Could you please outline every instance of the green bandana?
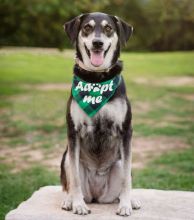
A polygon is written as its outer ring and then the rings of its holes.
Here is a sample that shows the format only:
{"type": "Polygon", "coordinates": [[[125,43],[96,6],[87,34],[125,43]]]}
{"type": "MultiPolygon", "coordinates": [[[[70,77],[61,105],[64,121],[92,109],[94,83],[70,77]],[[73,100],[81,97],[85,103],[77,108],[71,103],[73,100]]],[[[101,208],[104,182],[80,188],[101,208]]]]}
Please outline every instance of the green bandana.
{"type": "Polygon", "coordinates": [[[74,98],[77,102],[78,104],[84,111],[88,116],[93,117],[109,100],[114,94],[116,90],[117,89],[121,79],[120,75],[116,75],[115,77],[107,81],[106,81],[99,83],[89,83],[84,81],[78,77],[74,75],[72,89],[72,94],[74,98]]]}

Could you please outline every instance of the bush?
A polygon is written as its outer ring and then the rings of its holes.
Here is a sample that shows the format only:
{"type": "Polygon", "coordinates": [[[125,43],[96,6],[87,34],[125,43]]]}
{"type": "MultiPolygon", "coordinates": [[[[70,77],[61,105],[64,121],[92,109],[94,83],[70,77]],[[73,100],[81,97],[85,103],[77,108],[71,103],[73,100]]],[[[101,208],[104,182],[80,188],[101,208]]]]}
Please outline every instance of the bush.
{"type": "Polygon", "coordinates": [[[95,1],[83,0],[77,1],[63,0],[32,0],[28,1],[24,0],[0,0],[1,26],[0,33],[1,37],[0,42],[0,46],[25,46],[48,47],[57,47],[59,48],[70,47],[69,41],[67,39],[63,29],[63,24],[68,20],[82,13],[96,11],[102,11],[106,13],[113,14],[121,17],[130,23],[134,26],[134,34],[127,48],[127,50],[178,50],[189,50],[194,49],[194,16],[194,2],[191,0],[163,0],[159,1],[151,0],[130,0],[126,1],[122,0],[111,0],[95,1]]]}

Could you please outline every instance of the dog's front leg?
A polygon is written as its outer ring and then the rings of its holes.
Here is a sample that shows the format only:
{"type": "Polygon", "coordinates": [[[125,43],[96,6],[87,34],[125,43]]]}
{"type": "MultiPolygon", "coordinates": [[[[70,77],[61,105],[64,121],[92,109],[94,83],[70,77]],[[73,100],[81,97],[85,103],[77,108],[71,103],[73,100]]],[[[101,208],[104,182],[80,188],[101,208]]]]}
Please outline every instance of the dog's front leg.
{"type": "Polygon", "coordinates": [[[68,142],[69,170],[69,191],[67,196],[67,200],[65,202],[63,208],[67,210],[73,209],[73,213],[81,215],[85,215],[91,212],[84,201],[82,192],[81,188],[79,164],[80,148],[80,144],[78,136],[77,138],[76,136],[74,140],[68,140],[69,144],[68,142]]]}
{"type": "Polygon", "coordinates": [[[123,216],[127,216],[131,215],[132,212],[131,197],[130,193],[132,185],[131,180],[131,138],[131,130],[124,138],[120,146],[121,157],[122,165],[122,172],[123,170],[122,179],[121,192],[119,198],[120,200],[119,207],[116,213],[119,215],[123,216]]]}

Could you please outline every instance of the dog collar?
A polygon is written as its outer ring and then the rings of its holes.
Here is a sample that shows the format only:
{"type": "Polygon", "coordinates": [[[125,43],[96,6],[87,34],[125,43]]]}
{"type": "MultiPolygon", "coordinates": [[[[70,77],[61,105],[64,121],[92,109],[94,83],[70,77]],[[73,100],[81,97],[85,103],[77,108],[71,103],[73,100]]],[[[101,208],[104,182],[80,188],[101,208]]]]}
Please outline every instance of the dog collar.
{"type": "Polygon", "coordinates": [[[90,117],[93,117],[110,99],[115,93],[115,92],[119,85],[121,80],[121,76],[117,75],[113,78],[109,80],[97,83],[92,83],[84,81],[82,79],[75,75],[73,79],[72,88],[72,93],[73,97],[78,104],[81,109],[90,117]]]}

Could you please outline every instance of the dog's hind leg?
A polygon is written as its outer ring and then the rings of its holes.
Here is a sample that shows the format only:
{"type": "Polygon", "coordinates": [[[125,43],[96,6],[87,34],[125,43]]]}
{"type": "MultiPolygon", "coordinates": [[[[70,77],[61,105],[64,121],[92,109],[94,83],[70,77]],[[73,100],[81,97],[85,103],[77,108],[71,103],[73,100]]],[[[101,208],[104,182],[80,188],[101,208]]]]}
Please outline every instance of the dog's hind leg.
{"type": "Polygon", "coordinates": [[[93,196],[92,196],[90,187],[89,182],[89,178],[90,172],[86,167],[85,168],[81,162],[80,163],[80,176],[82,191],[84,197],[84,201],[87,203],[91,203],[93,198],[93,196]]]}
{"type": "Polygon", "coordinates": [[[101,203],[111,203],[118,202],[119,197],[121,189],[122,171],[121,162],[120,160],[113,164],[112,166],[109,173],[107,175],[107,180],[104,188],[103,191],[102,195],[98,198],[98,202],[101,203]]]}
{"type": "MultiPolygon", "coordinates": [[[[101,203],[111,203],[118,202],[119,200],[119,196],[122,190],[122,176],[123,172],[121,160],[119,160],[112,166],[108,177],[107,178],[107,183],[105,187],[104,188],[103,194],[99,197],[98,202],[101,203]]],[[[141,206],[140,202],[137,200],[133,198],[131,198],[131,203],[132,209],[139,209],[141,206]]],[[[130,190],[129,188],[128,190],[130,190]]],[[[129,202],[130,204],[130,201],[129,202]]]]}

